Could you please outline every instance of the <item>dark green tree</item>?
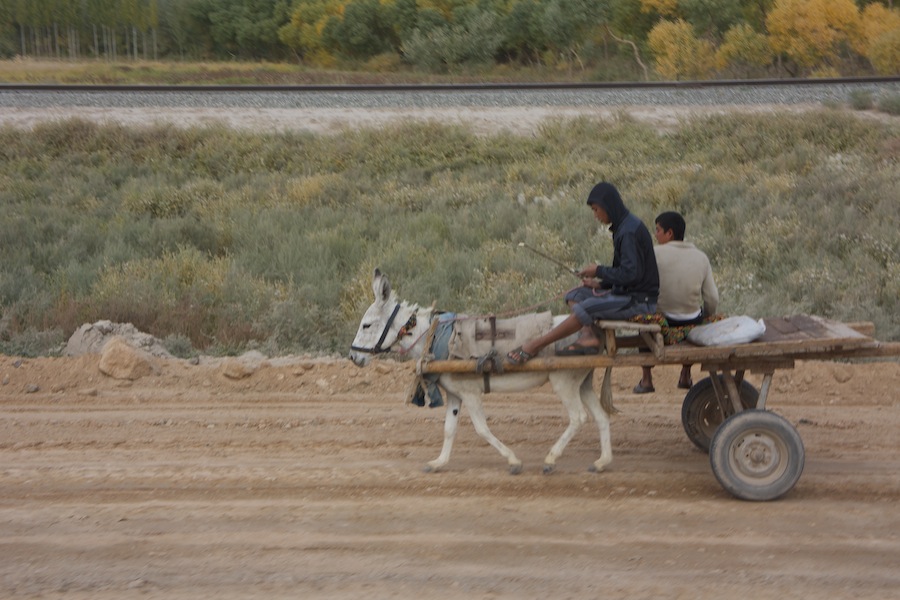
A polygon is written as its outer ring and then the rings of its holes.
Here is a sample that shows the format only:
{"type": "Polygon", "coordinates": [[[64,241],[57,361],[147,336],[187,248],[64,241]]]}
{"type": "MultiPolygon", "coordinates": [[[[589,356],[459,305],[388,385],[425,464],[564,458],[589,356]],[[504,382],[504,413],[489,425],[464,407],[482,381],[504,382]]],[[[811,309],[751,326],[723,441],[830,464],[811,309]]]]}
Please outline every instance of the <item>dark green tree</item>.
{"type": "Polygon", "coordinates": [[[279,39],[278,30],[289,21],[289,5],[287,0],[196,0],[193,12],[195,18],[205,13],[209,26],[209,35],[214,43],[214,52],[218,55],[244,59],[266,59],[275,60],[284,57],[286,49],[279,39]]]}
{"type": "Polygon", "coordinates": [[[518,0],[512,4],[509,11],[502,20],[502,29],[504,36],[502,48],[508,59],[529,62],[540,62],[541,55],[547,46],[542,25],[543,11],[540,4],[537,0],[518,0]]]}
{"type": "Polygon", "coordinates": [[[161,33],[160,52],[164,55],[169,55],[183,59],[196,53],[196,47],[192,42],[194,38],[191,31],[192,21],[191,12],[189,8],[189,3],[182,0],[159,0],[159,28],[161,33]]]}
{"type": "Polygon", "coordinates": [[[580,60],[580,53],[591,32],[607,22],[608,18],[605,3],[588,0],[552,0],[542,3],[543,15],[541,22],[543,34],[549,49],[561,56],[567,55],[580,60]]]}
{"type": "Polygon", "coordinates": [[[390,23],[398,40],[404,40],[408,38],[416,28],[418,24],[418,8],[416,0],[397,0],[386,8],[388,24],[390,23]]]}
{"type": "Polygon", "coordinates": [[[619,0],[609,3],[608,10],[609,14],[608,21],[609,27],[619,35],[639,44],[645,50],[646,43],[649,32],[659,20],[659,16],[653,13],[642,10],[641,0],[619,0]]]}
{"type": "Polygon", "coordinates": [[[402,51],[405,59],[423,70],[435,72],[451,70],[463,65],[481,65],[494,61],[503,40],[503,34],[499,25],[499,18],[495,13],[467,7],[453,11],[453,19],[449,24],[428,29],[416,29],[408,41],[403,42],[402,51]]]}
{"type": "Polygon", "coordinates": [[[333,44],[340,53],[350,58],[365,59],[397,48],[399,41],[389,21],[389,11],[382,6],[378,0],[356,0],[346,5],[342,20],[333,19],[333,28],[329,30],[328,41],[333,44]]]}
{"type": "Polygon", "coordinates": [[[0,58],[5,59],[12,57],[17,53],[16,34],[16,25],[14,17],[13,4],[9,2],[2,2],[0,5],[0,58]]]}
{"type": "Polygon", "coordinates": [[[686,21],[690,23],[698,35],[713,40],[721,40],[728,29],[742,21],[742,8],[740,0],[679,0],[679,7],[686,21]]]}

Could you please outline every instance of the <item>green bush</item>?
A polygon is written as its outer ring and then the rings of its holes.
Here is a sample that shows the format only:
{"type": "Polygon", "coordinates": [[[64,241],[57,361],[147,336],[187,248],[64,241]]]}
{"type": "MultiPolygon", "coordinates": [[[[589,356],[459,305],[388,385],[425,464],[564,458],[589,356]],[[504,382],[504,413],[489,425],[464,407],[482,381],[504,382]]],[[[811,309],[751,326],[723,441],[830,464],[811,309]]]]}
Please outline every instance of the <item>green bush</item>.
{"type": "Polygon", "coordinates": [[[8,337],[0,337],[0,353],[9,356],[31,357],[48,356],[59,356],[65,345],[65,339],[60,329],[40,330],[29,328],[8,337]]]}
{"type": "Polygon", "coordinates": [[[868,110],[874,107],[874,97],[871,91],[865,90],[858,90],[850,93],[850,107],[856,110],[868,110]]]}
{"type": "Polygon", "coordinates": [[[900,115],[900,94],[889,94],[879,98],[877,106],[878,110],[894,116],[900,115]]]}
{"type": "Polygon", "coordinates": [[[498,28],[497,16],[489,12],[480,12],[476,10],[460,22],[426,30],[416,29],[403,44],[401,51],[407,61],[423,71],[439,73],[454,69],[464,65],[480,65],[485,66],[493,62],[495,54],[504,39],[498,28]]]}
{"type": "Polygon", "coordinates": [[[182,334],[173,333],[168,335],[162,340],[162,344],[169,353],[176,357],[184,359],[195,357],[199,354],[194,348],[190,338],[182,334]]]}
{"type": "Polygon", "coordinates": [[[278,299],[286,297],[288,291],[277,284],[269,284],[235,268],[229,258],[209,258],[196,249],[188,247],[159,257],[133,261],[102,271],[90,294],[93,321],[104,318],[119,322],[130,322],[143,331],[162,337],[175,334],[190,339],[193,344],[202,347],[214,344],[239,344],[264,338],[265,334],[255,327],[257,319],[278,299]]]}
{"type": "Polygon", "coordinates": [[[600,179],[617,183],[629,208],[649,225],[662,210],[681,210],[688,222],[688,237],[710,255],[722,294],[721,311],[764,316],[809,312],[844,320],[872,320],[881,339],[900,339],[898,275],[900,271],[897,124],[866,121],[848,112],[820,111],[808,114],[726,115],[689,120],[663,133],[630,118],[548,120],[534,136],[479,135],[459,126],[418,123],[324,135],[239,132],[219,127],[180,129],[169,127],[127,128],[70,121],[40,126],[32,137],[10,127],[0,128],[0,303],[4,321],[4,352],[46,353],[83,323],[103,319],[127,322],[162,339],[180,357],[202,352],[226,354],[257,346],[271,352],[344,352],[371,298],[370,279],[375,266],[387,273],[403,299],[458,312],[503,313],[538,306],[564,312],[558,293],[578,282],[553,264],[517,247],[523,241],[574,266],[611,259],[609,236],[584,205],[587,192],[600,179]]]}

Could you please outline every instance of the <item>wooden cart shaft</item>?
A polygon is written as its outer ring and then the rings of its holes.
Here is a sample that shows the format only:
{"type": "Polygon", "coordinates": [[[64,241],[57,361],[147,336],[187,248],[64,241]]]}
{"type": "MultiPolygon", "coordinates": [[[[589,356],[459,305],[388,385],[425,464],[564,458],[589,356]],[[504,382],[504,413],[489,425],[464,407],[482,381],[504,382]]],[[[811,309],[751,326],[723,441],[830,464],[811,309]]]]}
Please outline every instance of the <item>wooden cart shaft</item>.
{"type": "MultiPolygon", "coordinates": [[[[859,358],[900,357],[900,343],[880,342],[869,336],[875,331],[871,323],[842,323],[801,315],[792,317],[764,320],[768,329],[763,337],[751,343],[725,346],[699,346],[686,342],[668,346],[662,345],[658,326],[644,325],[618,321],[598,322],[599,329],[605,333],[606,353],[586,356],[539,356],[521,365],[514,365],[503,361],[502,372],[528,372],[591,368],[660,366],[665,365],[700,364],[702,369],[767,371],[777,368],[791,368],[794,360],[829,360],[859,358]],[[624,353],[619,350],[628,347],[632,348],[641,344],[651,351],[624,353]]],[[[422,358],[416,370],[420,373],[479,373],[479,361],[475,359],[457,359],[437,360],[422,358]]]]}

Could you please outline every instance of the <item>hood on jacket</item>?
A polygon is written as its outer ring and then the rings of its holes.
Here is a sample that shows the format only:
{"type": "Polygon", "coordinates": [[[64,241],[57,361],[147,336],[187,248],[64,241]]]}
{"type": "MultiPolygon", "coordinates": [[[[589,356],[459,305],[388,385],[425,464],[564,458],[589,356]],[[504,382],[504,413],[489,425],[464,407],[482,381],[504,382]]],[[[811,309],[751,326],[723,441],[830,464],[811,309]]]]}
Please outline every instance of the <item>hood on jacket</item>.
{"type": "Polygon", "coordinates": [[[595,204],[603,208],[610,220],[611,226],[613,229],[623,221],[628,216],[629,212],[625,206],[616,187],[608,182],[601,182],[594,186],[590,193],[587,200],[588,205],[595,204]]]}

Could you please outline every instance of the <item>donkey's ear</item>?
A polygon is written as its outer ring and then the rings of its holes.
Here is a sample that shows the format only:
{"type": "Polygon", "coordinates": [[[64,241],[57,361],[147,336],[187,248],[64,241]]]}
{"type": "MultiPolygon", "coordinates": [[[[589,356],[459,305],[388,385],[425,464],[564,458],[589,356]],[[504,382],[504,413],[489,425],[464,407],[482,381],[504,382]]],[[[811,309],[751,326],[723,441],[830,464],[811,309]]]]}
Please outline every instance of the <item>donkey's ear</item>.
{"type": "Polygon", "coordinates": [[[390,296],[391,288],[389,280],[382,274],[379,268],[374,269],[373,282],[373,290],[376,301],[386,301],[390,296]]]}

